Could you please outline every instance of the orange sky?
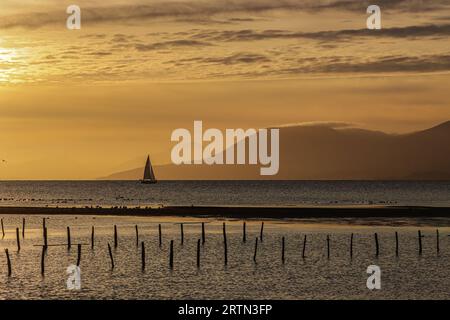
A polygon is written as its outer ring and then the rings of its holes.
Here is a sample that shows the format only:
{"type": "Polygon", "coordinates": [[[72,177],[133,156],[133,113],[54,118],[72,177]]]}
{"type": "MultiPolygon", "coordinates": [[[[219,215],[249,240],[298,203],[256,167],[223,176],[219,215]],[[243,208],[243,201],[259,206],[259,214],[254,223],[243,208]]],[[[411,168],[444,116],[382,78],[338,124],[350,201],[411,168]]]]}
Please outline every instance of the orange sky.
{"type": "Polygon", "coordinates": [[[0,165],[0,179],[92,179],[119,170],[133,168],[150,152],[155,164],[169,162],[172,130],[182,127],[191,128],[193,120],[203,120],[205,127],[232,128],[262,127],[313,121],[342,121],[391,132],[406,132],[426,128],[450,119],[450,98],[449,3],[440,0],[417,7],[414,1],[405,0],[381,6],[383,30],[376,34],[365,31],[366,12],[363,1],[258,1],[254,0],[216,1],[145,1],[77,1],[82,10],[82,30],[70,31],[65,28],[66,1],[3,0],[0,17],[0,159],[8,160],[0,165]]]}

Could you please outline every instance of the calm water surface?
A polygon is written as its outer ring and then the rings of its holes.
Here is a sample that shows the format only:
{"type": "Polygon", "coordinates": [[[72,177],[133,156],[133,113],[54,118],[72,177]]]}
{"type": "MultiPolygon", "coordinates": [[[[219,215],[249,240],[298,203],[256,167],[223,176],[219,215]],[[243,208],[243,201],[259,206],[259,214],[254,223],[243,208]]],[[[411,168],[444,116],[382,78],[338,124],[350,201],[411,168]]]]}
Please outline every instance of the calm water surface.
{"type": "Polygon", "coordinates": [[[153,185],[144,185],[134,181],[5,181],[0,183],[0,205],[25,206],[150,206],[165,205],[225,205],[288,206],[317,205],[368,205],[372,204],[387,205],[444,206],[450,206],[450,182],[423,182],[323,181],[163,181],[153,185]]]}
{"type": "Polygon", "coordinates": [[[228,240],[228,266],[224,265],[222,233],[222,221],[178,218],[67,216],[50,216],[47,221],[50,247],[47,254],[45,276],[40,275],[41,247],[35,245],[42,245],[42,216],[26,217],[26,230],[25,239],[21,239],[21,252],[16,251],[15,227],[21,228],[22,217],[3,215],[7,235],[0,242],[0,299],[229,299],[450,299],[450,285],[450,227],[440,227],[440,254],[436,250],[435,227],[421,227],[423,234],[423,255],[418,255],[417,227],[404,223],[402,227],[370,226],[359,225],[350,227],[333,223],[307,223],[300,221],[265,221],[264,241],[259,243],[256,265],[253,261],[254,245],[260,229],[260,221],[247,221],[247,242],[242,242],[242,222],[226,220],[228,240]],[[82,287],[80,291],[71,291],[66,288],[66,268],[77,260],[76,243],[82,243],[81,267],[82,287]],[[367,267],[373,264],[380,266],[382,273],[382,290],[371,291],[366,288],[367,267]],[[201,233],[200,221],[206,221],[206,243],[201,248],[201,268],[196,268],[196,245],[201,233]],[[113,224],[118,225],[119,241],[118,248],[113,250],[116,267],[111,271],[107,243],[113,244],[113,224]],[[141,272],[140,250],[136,245],[135,224],[139,225],[140,241],[144,241],[146,249],[146,271],[141,272]],[[170,239],[175,241],[174,270],[169,269],[168,252],[170,239]],[[8,278],[4,248],[9,248],[12,264],[12,277],[8,278]],[[286,239],[286,259],[284,265],[281,260],[281,239],[284,235],[286,239]],[[66,226],[71,226],[72,236],[72,250],[67,249],[66,226]],[[375,256],[374,232],[378,232],[380,243],[380,257],[375,256]],[[399,231],[400,243],[400,256],[395,256],[395,231],[399,231]],[[90,231],[93,224],[96,233],[94,250],[90,245],[90,231]],[[158,226],[160,222],[163,230],[163,246],[158,246],[158,226]],[[304,235],[307,235],[306,258],[302,260],[301,253],[304,235]],[[326,235],[331,236],[330,259],[326,257],[326,235]],[[181,245],[179,222],[184,222],[185,242],[181,245]],[[350,233],[354,233],[353,260],[349,254],[350,233]]]}

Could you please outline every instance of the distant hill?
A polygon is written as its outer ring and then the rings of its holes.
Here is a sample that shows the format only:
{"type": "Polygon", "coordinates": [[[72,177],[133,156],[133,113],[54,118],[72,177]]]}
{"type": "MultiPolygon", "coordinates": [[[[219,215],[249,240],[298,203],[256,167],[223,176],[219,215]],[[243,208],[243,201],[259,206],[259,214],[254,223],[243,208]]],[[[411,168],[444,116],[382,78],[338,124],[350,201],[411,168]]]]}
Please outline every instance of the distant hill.
{"type": "MultiPolygon", "coordinates": [[[[179,166],[171,165],[155,166],[155,172],[159,180],[206,180],[210,179],[225,180],[271,179],[288,180],[432,180],[450,180],[450,121],[429,129],[402,135],[388,134],[381,132],[337,125],[301,125],[280,127],[280,170],[276,176],[259,176],[259,165],[183,165],[179,166]]],[[[143,167],[115,173],[101,179],[116,180],[133,180],[141,178],[143,167]]]]}

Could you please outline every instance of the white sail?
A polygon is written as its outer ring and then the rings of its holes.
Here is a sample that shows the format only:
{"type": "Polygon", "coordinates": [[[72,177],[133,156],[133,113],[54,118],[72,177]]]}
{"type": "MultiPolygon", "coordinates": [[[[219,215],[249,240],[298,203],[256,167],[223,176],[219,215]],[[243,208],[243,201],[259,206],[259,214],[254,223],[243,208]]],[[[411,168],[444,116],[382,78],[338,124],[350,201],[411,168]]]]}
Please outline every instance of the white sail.
{"type": "Polygon", "coordinates": [[[143,182],[156,182],[156,180],[153,169],[151,163],[150,158],[148,155],[144,171],[143,182]]]}

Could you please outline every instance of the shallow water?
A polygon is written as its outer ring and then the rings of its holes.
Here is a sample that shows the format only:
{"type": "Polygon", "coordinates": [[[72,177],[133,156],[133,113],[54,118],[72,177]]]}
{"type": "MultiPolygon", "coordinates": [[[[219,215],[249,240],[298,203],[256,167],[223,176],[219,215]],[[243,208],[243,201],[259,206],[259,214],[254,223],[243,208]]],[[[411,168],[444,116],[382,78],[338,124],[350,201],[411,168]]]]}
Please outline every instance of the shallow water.
{"type": "Polygon", "coordinates": [[[419,206],[450,206],[450,181],[435,182],[431,181],[298,181],[164,181],[151,185],[143,185],[136,181],[0,181],[0,206],[130,206],[189,205],[240,205],[273,206],[360,205],[396,205],[419,206]]]}
{"type": "Polygon", "coordinates": [[[440,227],[440,254],[436,252],[436,232],[433,226],[421,226],[423,237],[423,255],[418,254],[417,226],[409,225],[407,220],[397,227],[359,225],[349,226],[330,219],[327,224],[314,221],[265,221],[263,242],[258,243],[257,264],[253,262],[255,238],[259,235],[260,221],[247,221],[247,243],[242,242],[242,222],[226,220],[228,247],[228,265],[224,267],[222,225],[223,221],[188,218],[115,217],[93,216],[52,216],[47,219],[48,234],[50,247],[45,258],[45,277],[40,274],[41,247],[35,245],[42,245],[42,216],[26,216],[26,230],[25,239],[21,239],[21,251],[17,253],[15,229],[22,226],[22,217],[4,215],[6,235],[0,242],[0,299],[255,299],[450,299],[450,272],[448,268],[450,261],[450,221],[445,222],[446,227],[440,227]],[[77,260],[77,242],[82,244],[81,269],[82,286],[80,291],[69,291],[66,286],[66,268],[77,260]],[[382,289],[371,291],[366,287],[367,276],[366,268],[373,264],[380,266],[382,289]],[[196,268],[196,251],[197,241],[200,237],[201,221],[206,221],[206,243],[201,248],[201,268],[196,268]],[[119,245],[113,252],[116,266],[112,271],[106,243],[113,244],[113,224],[118,225],[119,245]],[[146,248],[146,271],[141,271],[140,249],[136,247],[135,224],[139,225],[140,241],[144,241],[146,248]],[[169,269],[168,252],[169,240],[174,240],[174,270],[169,269]],[[12,264],[12,277],[7,276],[6,259],[3,248],[9,248],[12,264]],[[69,251],[66,246],[66,225],[71,227],[72,247],[69,251]],[[380,243],[380,257],[375,256],[374,232],[378,232],[380,243]],[[400,243],[400,256],[395,256],[395,231],[399,231],[400,243]],[[285,264],[281,260],[281,236],[286,238],[285,264]],[[162,223],[163,243],[161,249],[158,244],[158,223],[162,223]],[[352,231],[354,235],[353,260],[349,255],[349,241],[352,231]],[[90,247],[91,225],[95,225],[95,248],[90,247]],[[306,258],[302,259],[301,254],[303,238],[307,234],[306,258]],[[331,236],[330,259],[327,259],[326,235],[331,236]],[[184,222],[184,245],[180,243],[180,222],[184,222]]]}

